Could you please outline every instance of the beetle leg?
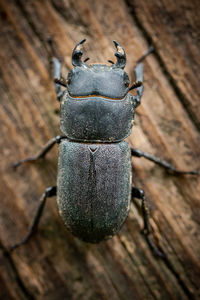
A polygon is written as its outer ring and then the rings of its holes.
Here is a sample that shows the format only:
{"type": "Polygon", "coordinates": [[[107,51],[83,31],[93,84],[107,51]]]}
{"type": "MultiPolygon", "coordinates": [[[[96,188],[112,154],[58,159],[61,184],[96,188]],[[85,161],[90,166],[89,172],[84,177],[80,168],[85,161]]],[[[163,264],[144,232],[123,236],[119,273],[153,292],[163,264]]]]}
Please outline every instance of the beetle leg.
{"type": "Polygon", "coordinates": [[[60,80],[61,78],[61,64],[57,57],[53,57],[52,59],[53,67],[53,72],[52,72],[53,74],[54,84],[57,96],[58,101],[60,101],[62,97],[63,93],[63,91],[61,91],[61,86],[60,84],[55,82],[55,80],[60,80]]]}
{"type": "Polygon", "coordinates": [[[138,64],[142,62],[146,57],[154,51],[154,47],[152,46],[149,47],[149,48],[144,55],[143,55],[138,59],[136,63],[138,64]]]}
{"type": "Polygon", "coordinates": [[[133,96],[133,102],[134,108],[135,108],[140,105],[141,101],[141,98],[143,94],[143,88],[142,84],[144,80],[143,77],[143,65],[141,62],[150,54],[154,51],[154,47],[152,46],[151,46],[144,55],[143,55],[137,60],[135,69],[134,69],[136,80],[136,82],[128,89],[131,90],[137,88],[137,95],[135,96],[133,96]]]}
{"type": "Polygon", "coordinates": [[[19,161],[13,164],[13,168],[17,168],[18,167],[22,164],[26,162],[33,162],[45,157],[45,156],[52,148],[56,143],[58,144],[60,143],[62,139],[67,138],[64,136],[57,136],[53,138],[39,151],[39,153],[34,156],[30,157],[27,158],[19,161]]]}
{"type": "Polygon", "coordinates": [[[64,91],[61,91],[61,85],[57,82],[56,84],[55,80],[60,81],[62,77],[61,72],[62,65],[60,60],[59,59],[55,49],[55,46],[53,38],[49,38],[48,41],[48,42],[50,46],[51,53],[52,59],[53,68],[52,69],[52,76],[54,80],[54,84],[57,96],[58,101],[60,101],[63,95],[64,91]]]}
{"type": "Polygon", "coordinates": [[[15,249],[29,241],[29,240],[33,235],[36,231],[38,227],[39,222],[42,216],[42,215],[46,201],[47,198],[50,197],[56,196],[57,192],[57,186],[47,187],[41,198],[37,211],[30,229],[28,233],[22,241],[10,247],[10,249],[11,251],[15,249]]]}
{"type": "Polygon", "coordinates": [[[199,172],[195,170],[191,171],[184,171],[176,169],[174,166],[164,160],[161,159],[157,157],[141,151],[142,150],[131,148],[131,155],[137,157],[143,157],[159,165],[167,170],[170,174],[177,175],[182,175],[186,174],[195,175],[200,175],[200,173],[199,172]]]}
{"type": "Polygon", "coordinates": [[[134,86],[138,87],[136,89],[137,95],[135,96],[133,96],[133,102],[134,108],[135,108],[140,105],[141,101],[141,98],[143,94],[143,89],[144,89],[142,84],[143,82],[143,64],[142,63],[138,64],[134,70],[135,71],[136,79],[136,83],[131,86],[130,89],[130,90],[134,88],[134,86]],[[141,84],[138,84],[139,83],[141,84]]]}
{"type": "Polygon", "coordinates": [[[142,212],[144,224],[143,233],[144,234],[146,239],[149,246],[153,252],[153,253],[159,257],[164,258],[167,256],[157,248],[153,242],[150,236],[150,231],[149,214],[149,210],[147,206],[147,202],[144,191],[141,189],[134,187],[132,187],[132,197],[134,197],[142,200],[142,212]]]}

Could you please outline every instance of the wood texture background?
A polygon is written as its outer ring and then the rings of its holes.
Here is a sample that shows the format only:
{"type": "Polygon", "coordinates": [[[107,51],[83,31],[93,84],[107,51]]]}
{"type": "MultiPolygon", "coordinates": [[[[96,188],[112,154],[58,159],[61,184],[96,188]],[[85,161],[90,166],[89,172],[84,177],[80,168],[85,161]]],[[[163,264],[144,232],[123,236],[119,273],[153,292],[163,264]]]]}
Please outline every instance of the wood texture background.
{"type": "Polygon", "coordinates": [[[143,159],[134,158],[134,183],[145,190],[151,210],[151,224],[156,241],[169,257],[169,264],[153,256],[140,232],[142,225],[141,211],[137,205],[132,205],[130,215],[119,234],[112,239],[97,245],[88,245],[76,239],[67,231],[58,215],[55,198],[49,199],[37,235],[27,244],[10,254],[5,249],[24,237],[33,217],[39,198],[47,186],[55,185],[57,168],[57,151],[56,147],[45,160],[33,165],[24,165],[15,172],[9,167],[13,162],[35,153],[51,138],[59,133],[59,107],[50,75],[49,56],[46,45],[46,39],[50,36],[54,37],[59,55],[64,61],[66,73],[71,67],[71,55],[74,45],[83,38],[87,37],[87,43],[84,48],[91,61],[105,63],[109,59],[114,59],[114,48],[111,40],[115,39],[124,46],[128,58],[126,70],[131,75],[135,61],[146,51],[150,43],[155,46],[155,52],[146,59],[144,68],[145,76],[145,89],[141,105],[138,110],[133,131],[129,139],[130,144],[147,152],[163,157],[183,169],[199,169],[200,139],[199,129],[200,125],[199,92],[200,73],[199,2],[184,0],[176,2],[171,0],[153,1],[138,0],[86,1],[77,0],[13,1],[0,0],[1,27],[0,42],[0,113],[1,129],[0,150],[1,155],[0,206],[0,299],[82,299],[86,300],[111,299],[200,299],[200,190],[199,179],[191,176],[176,177],[168,175],[162,169],[143,159]]]}

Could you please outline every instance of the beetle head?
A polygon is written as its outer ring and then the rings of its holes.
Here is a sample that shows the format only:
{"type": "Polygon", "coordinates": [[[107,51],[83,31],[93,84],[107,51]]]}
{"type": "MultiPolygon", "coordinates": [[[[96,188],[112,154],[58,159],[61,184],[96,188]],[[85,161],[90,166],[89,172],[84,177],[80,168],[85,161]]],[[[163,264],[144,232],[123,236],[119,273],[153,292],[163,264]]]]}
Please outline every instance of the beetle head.
{"type": "Polygon", "coordinates": [[[128,93],[129,89],[129,79],[127,73],[123,70],[125,66],[126,62],[126,55],[124,50],[117,41],[113,41],[115,46],[117,50],[115,54],[117,61],[114,65],[114,63],[110,66],[103,64],[93,64],[89,65],[81,60],[83,53],[81,49],[81,45],[87,40],[84,39],[76,45],[73,51],[72,56],[72,63],[74,67],[68,74],[68,82],[67,87],[69,92],[71,96],[76,97],[82,97],[94,95],[98,95],[103,97],[107,97],[111,99],[121,99],[128,93]]]}

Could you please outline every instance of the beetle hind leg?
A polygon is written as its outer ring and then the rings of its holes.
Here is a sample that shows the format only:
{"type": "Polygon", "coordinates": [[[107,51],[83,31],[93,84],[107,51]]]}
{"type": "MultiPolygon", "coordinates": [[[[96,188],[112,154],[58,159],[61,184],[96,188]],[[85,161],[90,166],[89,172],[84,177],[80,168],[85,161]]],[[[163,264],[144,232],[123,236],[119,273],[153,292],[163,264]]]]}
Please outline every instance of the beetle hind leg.
{"type": "Polygon", "coordinates": [[[50,197],[56,196],[57,192],[57,186],[47,187],[46,189],[42,196],[40,200],[40,202],[31,226],[28,233],[22,241],[10,247],[10,251],[12,251],[22,245],[26,243],[27,243],[37,230],[39,222],[42,216],[43,210],[44,212],[44,208],[46,201],[46,199],[50,197]]]}
{"type": "Polygon", "coordinates": [[[149,216],[149,210],[147,206],[147,202],[144,191],[141,189],[134,187],[132,187],[132,198],[134,198],[134,197],[139,199],[142,200],[142,213],[144,224],[143,233],[151,250],[152,250],[155,255],[161,258],[166,258],[166,256],[163,252],[158,249],[152,240],[150,235],[151,233],[150,229],[149,216]]]}

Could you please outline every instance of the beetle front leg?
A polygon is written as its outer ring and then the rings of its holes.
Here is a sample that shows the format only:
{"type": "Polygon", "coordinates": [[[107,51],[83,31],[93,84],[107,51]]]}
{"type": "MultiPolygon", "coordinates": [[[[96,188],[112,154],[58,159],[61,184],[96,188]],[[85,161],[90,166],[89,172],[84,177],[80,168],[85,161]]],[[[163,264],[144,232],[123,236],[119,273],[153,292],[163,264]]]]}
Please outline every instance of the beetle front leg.
{"type": "Polygon", "coordinates": [[[57,59],[59,58],[54,57],[52,58],[53,68],[53,74],[54,84],[57,96],[58,101],[60,101],[62,97],[64,92],[62,91],[61,90],[61,84],[60,86],[59,81],[61,78],[61,64],[59,60],[57,59]],[[57,84],[56,82],[57,79],[57,84]]]}
{"type": "Polygon", "coordinates": [[[57,186],[47,187],[44,193],[41,198],[37,211],[35,216],[31,227],[28,233],[22,241],[10,247],[10,249],[11,251],[15,249],[29,241],[30,239],[36,231],[38,227],[39,222],[42,216],[42,215],[46,201],[47,198],[50,197],[56,196],[57,192],[57,186]]]}
{"type": "Polygon", "coordinates": [[[134,108],[135,108],[140,105],[141,101],[141,98],[143,94],[143,87],[142,85],[144,80],[143,77],[143,66],[142,61],[150,54],[154,51],[154,47],[152,46],[151,46],[144,55],[143,55],[137,60],[136,64],[137,64],[134,70],[136,78],[136,82],[129,88],[129,91],[136,88],[137,94],[136,96],[133,96],[133,104],[134,108]]]}
{"type": "Polygon", "coordinates": [[[51,53],[52,59],[53,68],[52,69],[52,76],[54,80],[54,84],[57,96],[58,101],[60,101],[63,95],[64,91],[61,90],[61,85],[62,85],[66,86],[64,82],[61,78],[62,78],[61,71],[62,65],[59,59],[55,49],[54,42],[52,38],[50,38],[49,37],[48,42],[50,46],[51,53]]]}
{"type": "Polygon", "coordinates": [[[161,258],[165,258],[167,256],[157,248],[152,240],[150,236],[150,231],[149,214],[149,210],[147,206],[147,202],[144,191],[141,189],[134,187],[132,187],[132,195],[133,199],[134,197],[139,199],[142,200],[142,214],[144,223],[143,234],[144,234],[148,244],[151,249],[155,255],[161,258]]]}
{"type": "Polygon", "coordinates": [[[149,154],[138,149],[131,148],[131,155],[139,158],[143,157],[155,163],[164,168],[170,173],[174,175],[182,175],[186,174],[195,175],[200,175],[200,173],[199,172],[195,170],[189,171],[185,171],[176,169],[174,166],[164,160],[161,159],[155,156],[149,154]]]}
{"type": "Polygon", "coordinates": [[[142,84],[143,82],[143,64],[141,63],[139,64],[138,64],[134,70],[135,71],[136,79],[136,83],[135,83],[128,89],[131,90],[135,88],[136,88],[136,91],[137,95],[135,96],[133,96],[133,104],[134,108],[135,108],[139,106],[141,102],[141,98],[143,94],[143,89],[144,89],[142,84]]]}
{"type": "Polygon", "coordinates": [[[150,46],[144,55],[143,55],[138,59],[136,63],[138,64],[142,62],[146,57],[154,51],[154,47],[152,46],[150,46]]]}
{"type": "Polygon", "coordinates": [[[34,162],[40,159],[45,157],[45,156],[53,147],[56,143],[58,144],[60,143],[62,139],[67,138],[64,136],[57,136],[53,138],[42,148],[42,149],[39,153],[34,156],[30,157],[27,158],[19,161],[13,164],[13,168],[17,168],[18,167],[22,164],[28,162],[34,162]]]}

